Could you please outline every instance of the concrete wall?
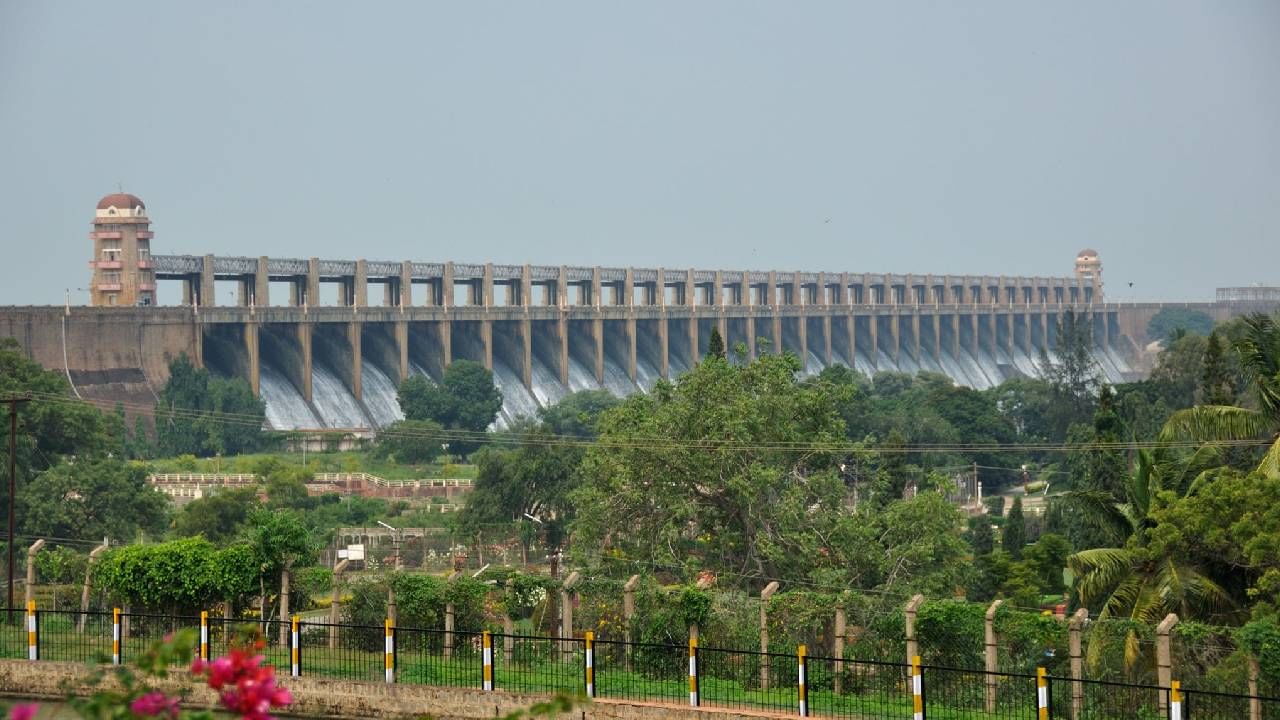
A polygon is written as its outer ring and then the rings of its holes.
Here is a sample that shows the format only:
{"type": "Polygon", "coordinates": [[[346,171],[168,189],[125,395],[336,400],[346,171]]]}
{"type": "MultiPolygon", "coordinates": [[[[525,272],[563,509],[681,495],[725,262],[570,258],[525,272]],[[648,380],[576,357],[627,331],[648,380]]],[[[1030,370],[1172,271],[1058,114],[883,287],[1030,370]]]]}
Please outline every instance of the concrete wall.
{"type": "Polygon", "coordinates": [[[16,338],[26,355],[45,367],[69,373],[72,382],[82,397],[152,407],[155,402],[155,393],[167,382],[169,363],[184,352],[199,364],[201,354],[198,327],[190,309],[174,308],[97,308],[75,307],[69,311],[60,307],[0,307],[0,337],[16,338]]]}
{"type": "MultiPolygon", "coordinates": [[[[308,677],[288,678],[287,669],[279,683],[291,691],[295,701],[288,711],[288,716],[364,719],[369,718],[418,718],[428,716],[441,720],[477,720],[495,718],[544,700],[546,696],[410,685],[391,685],[375,682],[350,682],[308,677]]],[[[74,688],[74,695],[85,696],[92,692],[83,682],[88,670],[83,664],[21,660],[0,660],[0,695],[16,698],[57,701],[67,698],[67,686],[74,688]]],[[[607,700],[598,700],[561,717],[588,720],[733,720],[764,717],[793,717],[795,713],[739,712],[718,709],[607,700]]],[[[183,706],[197,708],[215,707],[216,695],[204,686],[195,689],[183,706]]],[[[171,681],[155,684],[171,693],[188,686],[183,683],[171,681]]]]}

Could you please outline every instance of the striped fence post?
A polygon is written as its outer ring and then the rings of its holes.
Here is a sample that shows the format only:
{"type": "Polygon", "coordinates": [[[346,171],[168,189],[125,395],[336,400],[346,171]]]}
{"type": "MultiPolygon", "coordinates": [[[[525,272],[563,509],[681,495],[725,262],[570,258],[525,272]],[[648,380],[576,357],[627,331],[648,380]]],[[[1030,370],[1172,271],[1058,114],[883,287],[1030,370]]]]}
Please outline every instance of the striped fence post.
{"type": "Polygon", "coordinates": [[[291,621],[290,644],[291,666],[291,677],[300,677],[302,673],[301,662],[300,631],[300,619],[298,615],[293,615],[291,621]]]}
{"type": "Polygon", "coordinates": [[[1044,667],[1037,667],[1036,672],[1037,700],[1037,716],[1039,720],[1047,720],[1050,716],[1050,698],[1047,671],[1044,667]]]}
{"type": "Polygon", "coordinates": [[[807,697],[806,670],[806,646],[802,644],[797,647],[797,663],[798,697],[799,715],[806,718],[809,715],[807,697]]]}
{"type": "Polygon", "coordinates": [[[385,637],[384,656],[385,683],[395,683],[395,650],[394,627],[392,620],[388,617],[384,622],[385,637]]]}
{"type": "Polygon", "coordinates": [[[122,645],[121,618],[122,612],[119,607],[114,607],[113,612],[112,641],[112,664],[117,666],[121,664],[122,658],[122,645]]]}
{"type": "Polygon", "coordinates": [[[1169,709],[1168,716],[1169,720],[1182,720],[1183,714],[1183,695],[1179,680],[1172,680],[1170,684],[1169,697],[1169,709]]]}
{"type": "Polygon", "coordinates": [[[594,635],[592,631],[586,631],[584,637],[584,660],[586,697],[590,698],[595,698],[594,673],[594,649],[593,645],[594,639],[594,635]]]}
{"type": "Polygon", "coordinates": [[[925,714],[921,660],[920,656],[917,655],[912,657],[910,669],[912,693],[913,699],[913,720],[924,720],[925,714]]]}
{"type": "Polygon", "coordinates": [[[493,646],[491,633],[487,630],[482,633],[482,654],[483,676],[483,690],[488,693],[494,689],[493,646]]]}
{"type": "Polygon", "coordinates": [[[691,637],[688,642],[689,658],[689,663],[688,667],[689,675],[689,702],[692,707],[698,707],[700,704],[700,699],[697,656],[697,650],[698,642],[697,638],[691,637]]]}
{"type": "Polygon", "coordinates": [[[28,660],[38,660],[39,655],[38,630],[36,603],[33,599],[27,602],[27,628],[28,660]]]}
{"type": "Polygon", "coordinates": [[[202,611],[200,617],[200,642],[199,655],[200,659],[206,662],[210,660],[209,653],[209,636],[208,611],[202,611]]]}

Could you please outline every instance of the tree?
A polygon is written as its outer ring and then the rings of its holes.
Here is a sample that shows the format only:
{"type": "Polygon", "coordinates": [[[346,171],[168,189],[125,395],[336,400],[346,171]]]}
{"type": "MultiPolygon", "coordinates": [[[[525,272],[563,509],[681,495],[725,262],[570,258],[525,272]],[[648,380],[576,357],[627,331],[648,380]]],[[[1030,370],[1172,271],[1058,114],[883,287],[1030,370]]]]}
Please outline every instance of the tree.
{"type": "MultiPolygon", "coordinates": [[[[479,363],[459,359],[448,366],[439,385],[434,385],[427,379],[420,376],[411,377],[402,383],[398,393],[401,408],[407,420],[432,421],[449,430],[458,430],[474,433],[484,432],[495,420],[502,406],[502,396],[494,383],[492,373],[479,363]]],[[[460,438],[449,443],[451,449],[460,454],[467,454],[479,446],[478,442],[460,438]]]]}
{"type": "Polygon", "coordinates": [[[1230,372],[1221,338],[1217,332],[1212,332],[1206,341],[1204,349],[1203,367],[1200,379],[1199,392],[1200,404],[1215,406],[1232,406],[1235,402],[1235,384],[1230,372]]]}
{"type": "Polygon", "coordinates": [[[385,428],[378,434],[375,454],[380,457],[387,458],[399,464],[418,465],[434,461],[443,451],[442,445],[449,441],[439,423],[429,420],[411,420],[407,419],[396,422],[385,428]]]}
{"type": "Polygon", "coordinates": [[[1148,323],[1147,332],[1148,341],[1167,341],[1179,330],[1200,335],[1207,335],[1213,330],[1214,324],[1213,319],[1208,315],[1200,311],[1184,308],[1166,307],[1157,312],[1148,323]]]}
{"type": "Polygon", "coordinates": [[[1100,372],[1092,354],[1092,330],[1088,317],[1069,310],[1064,312],[1057,323],[1052,356],[1042,350],[1039,364],[1042,375],[1049,384],[1053,401],[1049,407],[1049,417],[1055,436],[1064,436],[1066,430],[1073,422],[1085,422],[1092,412],[1094,399],[1101,384],[1100,372]]]}
{"type": "Polygon", "coordinates": [[[597,437],[599,421],[605,411],[617,406],[621,402],[619,398],[604,390],[584,390],[569,394],[558,402],[539,411],[539,418],[548,431],[556,435],[567,435],[585,439],[597,437]]]}
{"type": "Polygon", "coordinates": [[[1158,357],[1156,366],[1150,375],[1150,380],[1161,388],[1162,399],[1169,405],[1176,408],[1186,408],[1195,404],[1196,389],[1204,374],[1204,363],[1207,351],[1208,340],[1200,335],[1176,331],[1158,357]]]}
{"type": "Polygon", "coordinates": [[[230,489],[194,500],[183,507],[174,518],[174,535],[181,537],[202,536],[212,542],[221,545],[231,541],[240,534],[250,512],[259,505],[256,489],[250,487],[230,489]]]}
{"type": "Polygon", "coordinates": [[[1021,559],[1026,540],[1026,529],[1021,496],[1014,498],[1010,511],[1004,521],[1002,532],[1002,548],[1013,560],[1021,559]]]}
{"type": "Polygon", "coordinates": [[[660,382],[650,394],[634,394],[602,419],[600,442],[588,450],[582,466],[584,485],[572,495],[579,511],[574,522],[575,549],[589,560],[604,552],[664,565],[702,565],[736,570],[749,577],[795,577],[825,553],[831,563],[842,550],[828,535],[841,512],[844,492],[836,467],[844,430],[831,393],[817,386],[795,382],[799,364],[795,357],[768,355],[741,367],[722,362],[703,362],[672,384],[660,382]],[[777,444],[804,443],[809,449],[798,453],[777,444]]]}
{"type": "Polygon", "coordinates": [[[985,515],[980,515],[969,519],[969,542],[975,556],[990,554],[994,549],[994,535],[989,518],[985,515]]]}
{"type": "Polygon", "coordinates": [[[1161,439],[1167,441],[1195,441],[1212,443],[1260,440],[1266,444],[1257,472],[1269,477],[1280,476],[1280,329],[1270,316],[1256,314],[1244,318],[1245,335],[1236,343],[1236,350],[1249,383],[1256,409],[1233,406],[1205,405],[1178,411],[1171,416],[1161,434],[1161,439]]]}
{"type": "Polygon", "coordinates": [[[108,537],[117,541],[131,542],[142,532],[156,536],[167,526],[168,499],[147,484],[145,468],[126,464],[115,457],[64,462],[40,474],[18,492],[20,530],[26,535],[94,540],[108,537]]]}
{"type": "Polygon", "coordinates": [[[1126,461],[1123,452],[1115,448],[1122,440],[1123,427],[1114,409],[1114,394],[1109,386],[1104,385],[1101,390],[1094,416],[1092,441],[1084,450],[1087,472],[1083,488],[1106,492],[1123,501],[1128,486],[1126,461]]]}
{"type": "MultiPolygon", "coordinates": [[[[1165,449],[1140,452],[1123,501],[1101,491],[1069,493],[1069,501],[1076,507],[1079,521],[1092,523],[1117,540],[1111,546],[1080,550],[1069,557],[1068,565],[1075,577],[1075,592],[1081,602],[1102,617],[1123,617],[1154,625],[1171,611],[1186,619],[1207,619],[1233,605],[1229,593],[1213,578],[1199,557],[1158,552],[1149,542],[1151,530],[1158,525],[1158,515],[1152,510],[1179,497],[1193,496],[1204,484],[1206,466],[1212,466],[1220,454],[1214,450],[1198,451],[1189,458],[1178,457],[1165,449]]],[[[1131,662],[1136,656],[1137,636],[1130,631],[1127,641],[1131,651],[1126,658],[1131,662]]]]}
{"type": "Polygon", "coordinates": [[[260,445],[265,417],[265,403],[255,396],[247,381],[238,378],[226,379],[212,377],[207,370],[196,368],[184,354],[171,363],[169,380],[161,391],[156,406],[157,447],[162,454],[171,456],[187,454],[205,458],[216,454],[235,455],[253,451],[260,445]]]}
{"type": "MultiPolygon", "coordinates": [[[[104,455],[119,447],[118,438],[111,437],[103,414],[91,405],[74,401],[69,384],[63,374],[46,370],[23,354],[18,343],[10,338],[0,338],[0,396],[28,393],[33,397],[32,401],[18,404],[18,431],[15,464],[19,486],[38,473],[58,463],[63,456],[96,457],[104,455]]],[[[8,442],[0,442],[0,468],[7,468],[8,442]]],[[[7,501],[7,482],[0,482],[0,499],[7,501]]]]}
{"type": "Polygon", "coordinates": [[[236,544],[219,550],[204,538],[189,538],[151,545],[129,545],[109,550],[94,569],[94,585],[105,590],[110,598],[137,611],[153,611],[190,616],[208,608],[211,601],[218,599],[236,602],[258,590],[258,571],[252,551],[246,544],[236,544]]]}
{"type": "Polygon", "coordinates": [[[713,358],[726,359],[725,343],[719,331],[718,327],[713,327],[709,339],[707,357],[713,358]]]}
{"type": "Polygon", "coordinates": [[[1065,589],[1063,575],[1071,550],[1071,544],[1062,536],[1051,533],[1044,533],[1036,542],[1026,547],[1023,554],[1024,558],[1023,562],[1027,564],[1037,581],[1039,590],[1043,594],[1059,594],[1065,589]]]}

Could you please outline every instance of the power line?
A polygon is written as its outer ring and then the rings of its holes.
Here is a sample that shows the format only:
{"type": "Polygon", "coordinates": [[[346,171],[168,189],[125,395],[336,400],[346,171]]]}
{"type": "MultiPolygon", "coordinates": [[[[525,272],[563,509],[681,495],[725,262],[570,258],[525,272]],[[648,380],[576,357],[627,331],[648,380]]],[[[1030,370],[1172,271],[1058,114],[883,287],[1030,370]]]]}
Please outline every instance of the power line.
{"type": "MultiPolygon", "coordinates": [[[[1108,441],[1077,445],[1061,443],[925,443],[897,446],[880,445],[872,447],[842,439],[825,442],[771,441],[738,442],[727,439],[690,440],[657,436],[622,439],[607,437],[590,438],[542,432],[526,433],[518,436],[480,431],[441,429],[428,432],[400,429],[379,431],[379,437],[431,441],[460,441],[480,444],[597,447],[640,450],[663,450],[694,449],[720,451],[794,452],[836,454],[927,454],[936,453],[1059,452],[1072,453],[1094,450],[1192,449],[1210,445],[1221,447],[1260,447],[1272,444],[1267,438],[1205,441],[1185,440],[1108,441]]],[[[154,407],[130,403],[118,403],[94,399],[85,401],[50,393],[32,393],[32,397],[47,402],[71,405],[89,405],[102,409],[119,407],[159,416],[261,428],[262,418],[256,415],[175,408],[156,411],[154,407]]],[[[333,428],[301,431],[275,431],[284,434],[292,432],[313,435],[344,435],[350,432],[333,428]]]]}

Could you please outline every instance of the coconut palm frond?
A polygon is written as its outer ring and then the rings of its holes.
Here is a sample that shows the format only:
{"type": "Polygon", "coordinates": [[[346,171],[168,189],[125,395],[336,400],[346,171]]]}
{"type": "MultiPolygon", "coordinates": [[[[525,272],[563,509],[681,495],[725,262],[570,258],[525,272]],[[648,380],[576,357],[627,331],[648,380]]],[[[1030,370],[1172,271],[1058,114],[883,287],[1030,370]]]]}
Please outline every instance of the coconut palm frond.
{"type": "Polygon", "coordinates": [[[1162,428],[1159,438],[1163,442],[1196,441],[1208,443],[1258,438],[1267,428],[1268,418],[1259,411],[1231,406],[1198,406],[1174,412],[1162,428]]]}
{"type": "Polygon", "coordinates": [[[1260,313],[1244,318],[1246,333],[1236,344],[1244,373],[1253,386],[1261,408],[1272,418],[1280,421],[1280,329],[1271,317],[1260,313]]]}
{"type": "Polygon", "coordinates": [[[1128,507],[1118,503],[1109,492],[1097,490],[1065,492],[1058,500],[1079,513],[1084,521],[1106,533],[1118,545],[1123,544],[1136,527],[1134,515],[1128,507]]]}
{"type": "Polygon", "coordinates": [[[1280,437],[1277,437],[1267,451],[1258,467],[1258,472],[1269,478],[1275,478],[1280,477],[1280,437]]]}
{"type": "Polygon", "coordinates": [[[1087,604],[1093,604],[1104,598],[1109,598],[1116,594],[1127,581],[1132,578],[1134,572],[1132,551],[1120,548],[1096,548],[1078,552],[1068,557],[1068,566],[1077,579],[1077,588],[1081,601],[1087,604]]]}

